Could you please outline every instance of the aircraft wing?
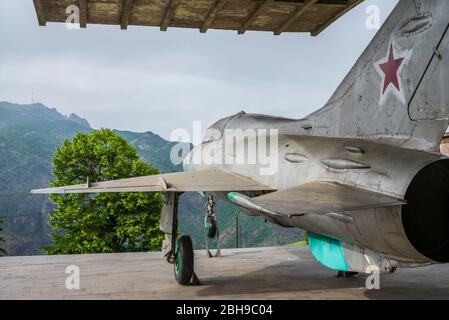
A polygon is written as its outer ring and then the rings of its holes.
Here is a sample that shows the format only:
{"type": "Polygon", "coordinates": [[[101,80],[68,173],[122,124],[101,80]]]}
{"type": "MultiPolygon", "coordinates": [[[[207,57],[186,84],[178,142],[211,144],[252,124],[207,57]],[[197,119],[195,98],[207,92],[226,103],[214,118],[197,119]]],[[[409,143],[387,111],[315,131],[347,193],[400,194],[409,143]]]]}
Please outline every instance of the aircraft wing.
{"type": "Polygon", "coordinates": [[[198,171],[173,173],[138,177],[109,181],[95,183],[42,189],[31,190],[32,194],[60,194],[83,193],[104,193],[127,192],[170,192],[205,191],[203,192],[226,191],[263,191],[276,190],[271,187],[263,184],[251,178],[238,174],[218,169],[207,169],[198,171]]]}
{"type": "Polygon", "coordinates": [[[333,182],[324,182],[320,181],[308,183],[292,188],[271,193],[251,199],[256,205],[274,212],[291,216],[298,216],[306,214],[336,214],[351,211],[372,208],[394,206],[406,204],[405,200],[387,195],[379,193],[368,191],[358,188],[333,182]]]}

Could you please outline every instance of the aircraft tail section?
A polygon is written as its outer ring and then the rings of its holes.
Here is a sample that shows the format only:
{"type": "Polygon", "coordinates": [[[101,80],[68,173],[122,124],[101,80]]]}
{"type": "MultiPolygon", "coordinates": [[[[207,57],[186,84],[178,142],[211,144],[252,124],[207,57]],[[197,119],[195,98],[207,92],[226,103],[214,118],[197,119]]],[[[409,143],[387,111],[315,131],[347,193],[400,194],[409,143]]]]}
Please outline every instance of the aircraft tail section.
{"type": "Polygon", "coordinates": [[[408,148],[427,151],[438,151],[440,141],[449,124],[449,0],[401,0],[360,58],[325,106],[307,118],[312,125],[312,135],[322,136],[345,137],[368,139],[387,144],[408,148]]]}

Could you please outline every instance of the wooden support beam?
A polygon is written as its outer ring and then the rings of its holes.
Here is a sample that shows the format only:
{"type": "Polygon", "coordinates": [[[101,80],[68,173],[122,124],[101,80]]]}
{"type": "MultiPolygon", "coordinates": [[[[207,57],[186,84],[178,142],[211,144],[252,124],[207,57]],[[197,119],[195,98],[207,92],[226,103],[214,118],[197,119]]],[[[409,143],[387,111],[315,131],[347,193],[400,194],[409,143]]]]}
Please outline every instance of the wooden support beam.
{"type": "Polygon", "coordinates": [[[244,34],[246,31],[256,19],[259,14],[268,6],[273,3],[273,0],[263,0],[265,1],[261,1],[261,3],[256,6],[254,11],[252,11],[239,29],[237,34],[244,34]]]}
{"type": "Polygon", "coordinates": [[[351,0],[319,0],[319,1],[318,5],[327,6],[331,5],[334,6],[344,6],[346,7],[350,1],[351,0]]]}
{"type": "Polygon", "coordinates": [[[86,28],[87,24],[87,0],[79,0],[79,12],[80,16],[79,19],[80,27],[82,28],[86,28]]]}
{"type": "MultiPolygon", "coordinates": [[[[316,2],[317,7],[330,7],[328,6],[337,7],[346,7],[351,0],[318,0],[317,4],[316,2]]],[[[290,1],[275,0],[274,3],[285,4],[287,4],[291,6],[297,6],[299,7],[304,5],[307,1],[308,0],[299,0],[294,2],[290,1]]]]}
{"type": "Polygon", "coordinates": [[[274,32],[275,35],[279,35],[283,32],[285,31],[296,21],[309,9],[314,5],[316,4],[318,0],[306,0],[303,5],[295,9],[295,10],[291,16],[276,30],[274,32]]]}
{"type": "Polygon", "coordinates": [[[207,32],[207,31],[210,27],[214,21],[218,12],[223,9],[225,5],[230,1],[228,0],[215,0],[209,10],[206,19],[205,19],[202,27],[200,28],[200,32],[203,33],[207,32]]]}
{"type": "Polygon", "coordinates": [[[128,26],[129,22],[129,18],[131,13],[133,4],[134,4],[135,0],[123,0],[123,9],[121,17],[121,28],[122,30],[126,30],[128,26]]]}
{"type": "Polygon", "coordinates": [[[164,14],[161,22],[160,29],[162,31],[166,31],[175,13],[176,9],[179,5],[181,1],[182,0],[169,0],[168,3],[166,10],[164,14]]]}
{"type": "Polygon", "coordinates": [[[43,6],[41,0],[33,0],[36,13],[38,20],[39,26],[45,26],[46,24],[46,20],[44,14],[43,6]]]}
{"type": "Polygon", "coordinates": [[[310,33],[312,37],[316,36],[329,26],[331,24],[343,15],[349,11],[362,2],[364,1],[362,0],[351,0],[353,1],[349,1],[348,5],[342,8],[334,15],[329,19],[323,23],[318,25],[314,30],[310,33]]]}

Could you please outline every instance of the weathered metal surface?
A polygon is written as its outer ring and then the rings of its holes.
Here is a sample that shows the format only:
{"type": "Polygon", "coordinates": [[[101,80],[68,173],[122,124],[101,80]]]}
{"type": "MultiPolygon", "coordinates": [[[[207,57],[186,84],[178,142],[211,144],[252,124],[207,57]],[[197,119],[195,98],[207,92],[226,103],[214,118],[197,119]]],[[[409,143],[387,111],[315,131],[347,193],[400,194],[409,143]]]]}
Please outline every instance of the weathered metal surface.
{"type": "Polygon", "coordinates": [[[164,234],[164,239],[162,243],[162,247],[161,252],[162,257],[168,257],[168,255],[174,252],[174,247],[175,243],[178,224],[177,216],[178,210],[178,194],[174,192],[166,192],[164,195],[164,202],[163,206],[161,210],[160,221],[160,229],[164,234]]]}
{"type": "Polygon", "coordinates": [[[326,105],[318,111],[307,117],[307,121],[313,124],[311,135],[343,137],[357,137],[391,145],[434,152],[438,151],[441,138],[448,127],[449,105],[449,95],[447,91],[449,68],[448,28],[449,20],[449,1],[420,0],[418,1],[400,1],[380,30],[326,105]],[[387,72],[391,68],[387,76],[381,69],[382,63],[387,72]],[[398,63],[396,70],[392,62],[398,63]]]}
{"type": "Polygon", "coordinates": [[[286,214],[283,210],[281,213],[272,210],[266,207],[263,207],[251,198],[242,194],[237,193],[233,192],[228,194],[228,198],[231,202],[240,207],[244,209],[257,215],[261,215],[275,224],[279,224],[275,218],[286,214]]]}
{"type": "Polygon", "coordinates": [[[407,203],[401,199],[377,193],[343,185],[333,182],[321,181],[323,182],[312,182],[288,189],[253,198],[254,203],[259,205],[263,208],[269,209],[291,216],[301,216],[305,214],[344,213],[356,210],[360,211],[364,209],[385,207],[392,206],[399,206],[407,203]]]}
{"type": "Polygon", "coordinates": [[[42,27],[47,22],[66,22],[68,15],[65,9],[70,5],[77,5],[81,8],[84,17],[81,21],[83,28],[86,24],[99,24],[120,25],[122,29],[127,29],[129,25],[158,27],[164,32],[170,27],[199,29],[202,33],[212,29],[234,30],[242,34],[248,30],[263,31],[270,31],[279,34],[283,32],[308,32],[315,36],[337,19],[364,0],[302,0],[290,1],[268,0],[86,0],[34,0],[39,23],[42,27]]]}
{"type": "Polygon", "coordinates": [[[449,133],[443,137],[443,138],[441,142],[440,148],[440,152],[445,155],[449,157],[449,133]]]}
{"type": "MultiPolygon", "coordinates": [[[[240,128],[245,129],[245,123],[248,127],[279,128],[279,140],[278,169],[275,175],[261,175],[259,169],[262,164],[246,165],[231,164],[222,166],[227,170],[238,172],[275,188],[280,191],[260,197],[271,200],[263,202],[267,208],[286,215],[272,217],[281,225],[301,228],[325,235],[388,255],[399,261],[415,260],[421,262],[430,260],[415,249],[409,242],[402,225],[401,206],[382,208],[363,209],[344,212],[352,219],[351,223],[331,216],[321,215],[307,215],[289,218],[287,213],[313,211],[325,206],[324,198],[309,202],[305,210],[301,210],[300,204],[310,199],[308,194],[293,194],[288,197],[284,193],[291,188],[301,187],[304,183],[313,183],[317,181],[332,181],[343,185],[374,192],[400,199],[404,199],[407,190],[413,178],[423,167],[444,158],[439,154],[401,148],[372,142],[368,140],[316,137],[292,134],[300,130],[299,121],[247,114],[227,120],[225,129],[240,128]],[[322,166],[321,160],[331,158],[344,158],[357,161],[368,165],[367,169],[358,169],[336,170],[322,166]],[[298,153],[305,155],[309,160],[299,164],[283,161],[285,154],[298,153]],[[345,148],[349,145],[362,149],[364,153],[351,153],[345,148]],[[268,124],[271,119],[272,125],[268,124]]],[[[346,192],[335,196],[327,210],[331,214],[339,202],[351,197],[351,189],[346,192]]],[[[224,146],[221,140],[208,142],[202,144],[202,150],[209,154],[224,146]]],[[[187,164],[185,170],[198,170],[204,166],[187,164]]],[[[326,195],[325,188],[316,190],[326,195]]],[[[247,137],[243,140],[250,141],[247,137]]],[[[253,198],[256,203],[258,198],[253,198]]]]}
{"type": "Polygon", "coordinates": [[[284,155],[284,159],[288,162],[293,163],[297,163],[297,164],[301,163],[305,161],[307,161],[308,158],[305,155],[297,153],[288,153],[284,155]]]}
{"type": "Polygon", "coordinates": [[[363,149],[359,148],[360,147],[350,146],[345,146],[346,151],[353,153],[360,154],[364,153],[363,149]]]}
{"type": "Polygon", "coordinates": [[[368,249],[361,248],[358,246],[346,243],[342,243],[343,254],[345,258],[348,270],[349,271],[364,273],[368,274],[373,273],[390,273],[394,272],[398,266],[397,262],[389,258],[385,257],[378,253],[368,249]]]}
{"type": "MultiPolygon", "coordinates": [[[[282,190],[295,187],[304,183],[320,180],[335,182],[393,196],[399,198],[403,198],[409,184],[416,173],[426,165],[443,158],[440,154],[430,153],[396,147],[375,143],[368,140],[337,138],[316,137],[293,134],[298,128],[294,121],[281,126],[274,117],[274,125],[270,125],[259,115],[248,114],[243,117],[227,122],[227,129],[239,128],[246,129],[244,123],[257,128],[256,122],[260,121],[263,128],[279,128],[278,170],[274,175],[261,175],[259,169],[263,165],[259,163],[253,164],[223,164],[222,167],[227,171],[239,173],[252,178],[260,183],[272,186],[278,190],[282,190]],[[333,170],[322,165],[321,160],[332,158],[341,158],[361,162],[369,166],[369,169],[357,170],[333,170]],[[284,156],[290,153],[299,153],[305,155],[309,160],[299,164],[284,161],[284,156]],[[363,154],[348,153],[344,147],[349,144],[357,146],[364,150],[363,154]]],[[[225,154],[221,150],[224,146],[221,140],[201,144],[201,149],[195,149],[189,158],[194,157],[196,152],[212,153],[225,154]]],[[[197,165],[189,163],[185,165],[185,170],[198,170],[209,167],[203,163],[197,165]]],[[[257,137],[251,138],[245,137],[242,141],[236,139],[236,144],[247,142],[252,144],[257,137]]],[[[248,147],[243,150],[248,153],[248,147]]]]}
{"type": "Polygon", "coordinates": [[[342,158],[332,158],[330,159],[325,159],[321,161],[322,164],[328,168],[333,169],[339,170],[358,169],[369,169],[370,165],[364,164],[355,160],[351,160],[342,158]]]}
{"type": "Polygon", "coordinates": [[[87,185],[70,186],[32,190],[32,194],[59,194],[82,193],[96,193],[100,192],[105,193],[130,192],[166,192],[209,191],[266,191],[275,190],[274,188],[263,184],[237,173],[226,172],[220,169],[208,168],[210,169],[201,170],[194,172],[187,172],[173,173],[132,178],[94,183],[87,185]]]}

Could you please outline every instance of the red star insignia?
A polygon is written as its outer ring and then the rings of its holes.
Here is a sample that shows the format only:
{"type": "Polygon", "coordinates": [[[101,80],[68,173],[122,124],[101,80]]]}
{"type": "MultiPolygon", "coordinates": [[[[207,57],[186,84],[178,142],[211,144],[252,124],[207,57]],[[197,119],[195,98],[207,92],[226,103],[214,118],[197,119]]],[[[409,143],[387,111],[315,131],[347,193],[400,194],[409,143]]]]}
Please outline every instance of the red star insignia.
{"type": "Polygon", "coordinates": [[[382,70],[385,76],[384,79],[383,92],[384,94],[386,90],[390,84],[390,83],[394,85],[399,92],[401,90],[399,85],[398,74],[398,70],[402,63],[404,59],[404,57],[395,59],[392,44],[390,46],[388,58],[387,62],[379,64],[380,69],[382,70]]]}
{"type": "Polygon", "coordinates": [[[394,95],[397,99],[403,103],[405,103],[404,91],[402,86],[401,75],[402,70],[406,64],[406,62],[410,57],[412,52],[411,49],[403,51],[399,50],[395,45],[392,38],[389,45],[386,57],[374,63],[375,68],[382,80],[380,87],[380,96],[379,105],[383,105],[390,93],[394,95]]]}

